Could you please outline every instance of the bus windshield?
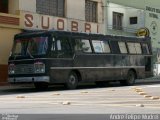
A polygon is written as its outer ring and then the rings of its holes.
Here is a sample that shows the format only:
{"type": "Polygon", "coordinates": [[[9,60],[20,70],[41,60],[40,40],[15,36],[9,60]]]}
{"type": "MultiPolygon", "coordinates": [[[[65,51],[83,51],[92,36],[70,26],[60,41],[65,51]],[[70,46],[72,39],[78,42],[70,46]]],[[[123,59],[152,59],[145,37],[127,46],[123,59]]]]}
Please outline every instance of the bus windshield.
{"type": "Polygon", "coordinates": [[[30,38],[24,38],[16,39],[14,45],[12,52],[12,56],[23,56],[30,55],[28,56],[37,55],[45,55],[47,51],[48,47],[48,37],[34,37],[30,38]]]}

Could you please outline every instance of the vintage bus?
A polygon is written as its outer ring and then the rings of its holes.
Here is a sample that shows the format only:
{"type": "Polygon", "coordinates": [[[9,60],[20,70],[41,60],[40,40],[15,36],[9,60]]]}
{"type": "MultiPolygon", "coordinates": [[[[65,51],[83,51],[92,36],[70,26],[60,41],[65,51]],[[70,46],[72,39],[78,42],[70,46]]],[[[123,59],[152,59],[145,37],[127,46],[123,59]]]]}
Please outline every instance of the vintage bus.
{"type": "Polygon", "coordinates": [[[38,31],[34,32],[28,32],[15,35],[14,42],[11,54],[9,58],[8,67],[8,71],[9,77],[8,79],[9,83],[34,83],[35,87],[40,89],[47,88],[49,84],[63,84],[69,89],[75,89],[79,83],[94,82],[98,85],[102,85],[106,82],[113,81],[120,81],[121,84],[126,85],[133,85],[136,79],[152,76],[152,56],[151,43],[150,38],[146,37],[141,38],[135,37],[129,37],[108,35],[94,34],[81,33],[62,31],[38,31]]]}

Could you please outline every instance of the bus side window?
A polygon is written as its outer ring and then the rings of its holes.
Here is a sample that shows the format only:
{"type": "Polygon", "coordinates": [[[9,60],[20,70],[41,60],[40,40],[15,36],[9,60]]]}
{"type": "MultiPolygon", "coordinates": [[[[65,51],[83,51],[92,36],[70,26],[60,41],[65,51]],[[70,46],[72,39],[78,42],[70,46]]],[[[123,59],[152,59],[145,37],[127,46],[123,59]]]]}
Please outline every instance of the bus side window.
{"type": "Polygon", "coordinates": [[[92,42],[95,53],[110,53],[111,52],[110,47],[108,43],[108,41],[94,40],[92,40],[92,42]]]}
{"type": "Polygon", "coordinates": [[[57,40],[57,50],[60,51],[62,50],[61,43],[61,41],[59,40],[57,40]]]}
{"type": "Polygon", "coordinates": [[[127,54],[128,53],[127,48],[125,42],[118,42],[119,48],[120,48],[120,52],[123,54],[127,54]]]}
{"type": "Polygon", "coordinates": [[[142,50],[141,45],[140,43],[135,43],[135,47],[137,54],[142,54],[142,50]]]}
{"type": "Polygon", "coordinates": [[[92,52],[91,47],[89,40],[85,39],[79,40],[81,39],[76,39],[75,51],[80,51],[88,53],[91,53],[92,52]]]}
{"type": "Polygon", "coordinates": [[[134,43],[128,42],[127,45],[128,45],[129,53],[132,54],[136,54],[136,52],[135,48],[134,43]]]}
{"type": "Polygon", "coordinates": [[[60,51],[66,52],[70,52],[71,50],[68,39],[66,38],[60,38],[62,39],[58,39],[57,42],[57,50],[60,51]]]}
{"type": "Polygon", "coordinates": [[[142,54],[142,50],[141,45],[140,43],[136,43],[128,42],[127,44],[129,49],[129,53],[134,54],[142,54]]]}
{"type": "Polygon", "coordinates": [[[102,45],[103,47],[104,53],[111,53],[111,51],[108,41],[102,41],[102,45]]]}
{"type": "Polygon", "coordinates": [[[55,51],[55,38],[53,36],[52,42],[51,51],[55,51]]]}
{"type": "Polygon", "coordinates": [[[63,58],[61,57],[66,58],[70,58],[72,55],[72,51],[69,41],[68,37],[60,37],[56,40],[57,52],[57,57],[60,57],[63,58]]]}
{"type": "Polygon", "coordinates": [[[103,41],[97,40],[92,40],[92,42],[95,53],[103,53],[104,49],[103,51],[102,43],[101,42],[103,41]]]}

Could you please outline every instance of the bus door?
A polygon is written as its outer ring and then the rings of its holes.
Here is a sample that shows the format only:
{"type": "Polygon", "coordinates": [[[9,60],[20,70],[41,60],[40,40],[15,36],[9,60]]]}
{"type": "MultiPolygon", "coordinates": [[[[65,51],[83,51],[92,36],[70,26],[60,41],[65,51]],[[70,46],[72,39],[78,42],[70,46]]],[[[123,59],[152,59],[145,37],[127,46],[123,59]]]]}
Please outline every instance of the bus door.
{"type": "Polygon", "coordinates": [[[52,42],[51,51],[51,55],[52,59],[50,60],[51,72],[51,77],[54,78],[58,78],[58,81],[55,81],[59,83],[60,82],[64,82],[64,78],[67,78],[69,72],[71,67],[73,66],[73,52],[70,45],[69,38],[70,37],[63,36],[65,37],[57,36],[55,37],[53,37],[52,42]]]}
{"type": "Polygon", "coordinates": [[[96,78],[95,73],[96,73],[95,64],[94,65],[95,61],[94,61],[95,59],[93,53],[92,55],[92,50],[91,46],[90,41],[87,37],[76,37],[71,41],[74,41],[73,48],[75,52],[75,57],[73,67],[74,65],[74,68],[80,72],[82,76],[82,80],[83,79],[86,81],[92,81],[96,78]]]}

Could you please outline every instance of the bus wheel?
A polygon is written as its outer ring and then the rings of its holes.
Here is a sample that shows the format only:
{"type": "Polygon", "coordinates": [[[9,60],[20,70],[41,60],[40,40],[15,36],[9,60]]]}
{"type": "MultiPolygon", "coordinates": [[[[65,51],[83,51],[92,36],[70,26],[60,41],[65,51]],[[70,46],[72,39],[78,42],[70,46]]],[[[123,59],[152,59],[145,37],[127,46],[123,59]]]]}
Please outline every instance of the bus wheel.
{"type": "Polygon", "coordinates": [[[135,83],[136,75],[134,71],[130,70],[127,75],[127,80],[124,80],[120,81],[121,85],[125,85],[129,86],[134,84],[135,83]]]}
{"type": "Polygon", "coordinates": [[[76,88],[78,84],[78,78],[76,73],[75,72],[71,72],[69,75],[65,85],[67,88],[68,89],[76,89],[76,88]]]}
{"type": "Polygon", "coordinates": [[[40,90],[44,90],[48,88],[48,83],[44,82],[35,82],[34,85],[36,89],[40,90]]]}

